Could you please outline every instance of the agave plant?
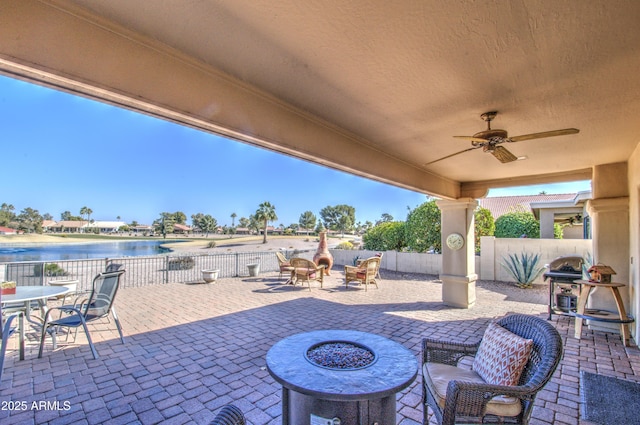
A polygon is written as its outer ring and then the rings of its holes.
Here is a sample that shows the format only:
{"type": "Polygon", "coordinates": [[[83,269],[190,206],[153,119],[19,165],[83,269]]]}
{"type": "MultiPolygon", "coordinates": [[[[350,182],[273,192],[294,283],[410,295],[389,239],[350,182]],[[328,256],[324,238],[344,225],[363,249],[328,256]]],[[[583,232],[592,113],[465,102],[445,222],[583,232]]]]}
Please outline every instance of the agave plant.
{"type": "Polygon", "coordinates": [[[534,280],[538,278],[545,269],[544,267],[539,265],[540,259],[540,254],[532,254],[521,253],[520,256],[513,254],[509,254],[508,258],[503,258],[502,267],[515,279],[517,287],[526,288],[531,288],[534,280]]]}
{"type": "Polygon", "coordinates": [[[588,270],[593,264],[593,260],[591,252],[587,252],[586,254],[586,258],[584,260],[582,264],[582,267],[583,279],[588,280],[590,279],[590,275],[588,271],[588,270]]]}

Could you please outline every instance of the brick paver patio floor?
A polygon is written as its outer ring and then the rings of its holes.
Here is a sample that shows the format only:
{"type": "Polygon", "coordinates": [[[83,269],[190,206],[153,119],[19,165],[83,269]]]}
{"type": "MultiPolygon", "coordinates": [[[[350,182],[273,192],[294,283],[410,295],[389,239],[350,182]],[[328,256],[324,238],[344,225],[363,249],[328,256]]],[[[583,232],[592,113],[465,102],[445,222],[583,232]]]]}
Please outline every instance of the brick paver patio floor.
{"type": "MultiPolygon", "coordinates": [[[[400,343],[419,356],[422,336],[428,336],[460,341],[477,341],[490,320],[513,311],[546,317],[546,287],[523,291],[507,283],[477,282],[477,304],[471,309],[449,308],[441,303],[441,284],[432,276],[384,272],[378,288],[343,287],[341,270],[334,270],[321,289],[316,285],[311,290],[282,284],[275,273],[266,273],[257,278],[220,279],[217,283],[197,285],[171,284],[122,289],[117,298],[116,306],[124,328],[126,344],[121,344],[112,323],[92,325],[92,335],[101,358],[94,360],[80,330],[75,343],[59,338],[59,347],[54,352],[49,339],[42,359],[37,359],[37,335],[30,334],[25,361],[18,361],[15,345],[10,346],[0,387],[0,424],[208,424],[222,405],[233,403],[242,409],[252,425],[281,423],[281,388],[266,371],[265,356],[270,347],[280,339],[299,332],[324,329],[351,329],[379,334],[400,343]]],[[[553,323],[562,335],[565,343],[564,358],[553,379],[537,397],[531,424],[588,424],[580,416],[579,371],[583,370],[640,382],[640,353],[637,347],[623,348],[619,335],[592,331],[585,327],[581,341],[573,338],[573,323],[568,317],[554,316],[553,323]]],[[[420,376],[414,384],[397,396],[397,424],[414,425],[422,422],[420,376]]]]}

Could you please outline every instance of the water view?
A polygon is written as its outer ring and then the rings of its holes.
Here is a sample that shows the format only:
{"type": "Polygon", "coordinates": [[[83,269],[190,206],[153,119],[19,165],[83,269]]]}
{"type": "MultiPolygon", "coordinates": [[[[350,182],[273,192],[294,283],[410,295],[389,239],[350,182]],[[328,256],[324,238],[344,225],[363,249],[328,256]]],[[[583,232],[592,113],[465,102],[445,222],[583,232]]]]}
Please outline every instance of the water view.
{"type": "Polygon", "coordinates": [[[115,258],[129,256],[138,256],[155,255],[171,251],[160,246],[165,241],[118,241],[116,242],[84,243],[72,244],[54,244],[26,246],[22,247],[18,246],[0,246],[0,263],[5,262],[32,261],[42,261],[65,260],[99,258],[115,258]]]}

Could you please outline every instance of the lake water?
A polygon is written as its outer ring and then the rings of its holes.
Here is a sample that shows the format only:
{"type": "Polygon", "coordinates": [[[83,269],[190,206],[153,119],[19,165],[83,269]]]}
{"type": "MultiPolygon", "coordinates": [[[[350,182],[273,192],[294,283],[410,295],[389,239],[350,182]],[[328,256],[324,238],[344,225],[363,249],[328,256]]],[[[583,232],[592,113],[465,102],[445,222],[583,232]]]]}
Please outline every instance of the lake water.
{"type": "Polygon", "coordinates": [[[65,260],[99,258],[115,258],[129,256],[142,256],[162,254],[171,251],[160,246],[165,241],[118,241],[116,242],[111,242],[68,244],[52,244],[33,246],[0,246],[0,263],[5,262],[30,261],[42,261],[65,260]]]}

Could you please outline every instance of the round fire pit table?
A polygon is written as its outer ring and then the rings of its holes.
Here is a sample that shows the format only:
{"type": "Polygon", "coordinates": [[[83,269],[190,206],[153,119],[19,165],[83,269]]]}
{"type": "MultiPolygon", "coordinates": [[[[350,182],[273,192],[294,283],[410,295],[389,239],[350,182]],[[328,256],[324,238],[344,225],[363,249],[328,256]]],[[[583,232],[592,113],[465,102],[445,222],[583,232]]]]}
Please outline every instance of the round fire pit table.
{"type": "Polygon", "coordinates": [[[267,368],[272,377],[282,385],[282,425],[325,425],[396,424],[396,394],[407,387],[415,380],[418,371],[416,357],[402,345],[381,336],[364,332],[345,330],[324,330],[298,334],[286,338],[273,345],[266,355],[267,368]]]}

